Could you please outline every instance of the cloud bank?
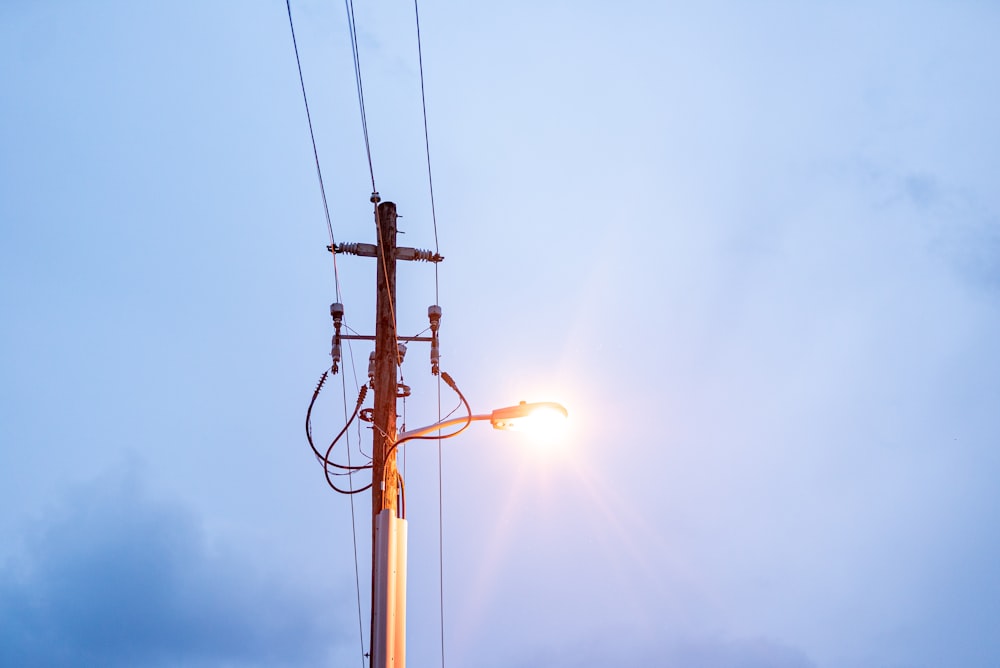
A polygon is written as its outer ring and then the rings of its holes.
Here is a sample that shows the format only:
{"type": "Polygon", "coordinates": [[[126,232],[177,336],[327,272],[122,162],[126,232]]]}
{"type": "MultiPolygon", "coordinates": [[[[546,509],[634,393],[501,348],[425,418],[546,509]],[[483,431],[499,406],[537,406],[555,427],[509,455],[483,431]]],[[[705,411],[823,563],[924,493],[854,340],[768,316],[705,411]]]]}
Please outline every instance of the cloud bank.
{"type": "Polygon", "coordinates": [[[330,603],[325,605],[318,591],[299,591],[283,583],[281,574],[266,574],[248,565],[261,555],[239,554],[211,548],[200,530],[197,519],[178,505],[153,500],[133,476],[101,481],[72,491],[24,537],[19,554],[0,569],[0,665],[30,667],[79,665],[104,666],[320,666],[336,641],[330,603]]]}

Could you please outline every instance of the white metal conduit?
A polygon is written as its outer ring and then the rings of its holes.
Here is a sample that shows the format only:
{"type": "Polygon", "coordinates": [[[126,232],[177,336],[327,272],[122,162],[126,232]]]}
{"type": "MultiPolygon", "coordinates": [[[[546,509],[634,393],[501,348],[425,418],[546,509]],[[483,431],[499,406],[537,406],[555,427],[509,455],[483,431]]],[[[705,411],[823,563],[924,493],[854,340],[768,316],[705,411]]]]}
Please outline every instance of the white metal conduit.
{"type": "Polygon", "coordinates": [[[371,668],[405,668],[405,637],[407,526],[406,520],[399,518],[389,509],[383,509],[376,518],[375,551],[374,614],[371,668]]]}

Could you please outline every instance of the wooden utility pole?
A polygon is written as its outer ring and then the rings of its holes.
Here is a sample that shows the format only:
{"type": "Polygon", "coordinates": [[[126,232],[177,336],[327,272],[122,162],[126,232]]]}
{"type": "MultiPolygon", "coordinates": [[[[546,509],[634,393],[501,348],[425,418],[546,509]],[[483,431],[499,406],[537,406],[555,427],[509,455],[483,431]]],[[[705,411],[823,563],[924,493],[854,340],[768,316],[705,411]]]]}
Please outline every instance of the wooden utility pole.
{"type": "Polygon", "coordinates": [[[372,576],[371,668],[405,668],[406,521],[398,516],[398,478],[395,449],[398,366],[400,362],[395,314],[397,249],[396,244],[396,206],[391,201],[376,205],[377,243],[377,284],[374,368],[372,380],[374,387],[372,490],[372,576]]]}
{"type": "Polygon", "coordinates": [[[372,609],[370,668],[405,668],[405,627],[407,526],[399,511],[399,478],[396,465],[396,411],[399,394],[398,367],[402,363],[400,342],[431,342],[431,372],[437,375],[439,354],[437,333],[442,310],[436,305],[428,309],[432,336],[398,336],[396,324],[396,260],[439,262],[444,259],[437,252],[396,246],[396,205],[391,202],[379,202],[378,193],[373,193],[371,201],[376,204],[377,244],[351,243],[328,247],[329,251],[376,258],[376,318],[374,336],[340,334],[340,319],[343,315],[343,307],[340,303],[330,306],[336,329],[332,355],[336,366],[342,340],[375,340],[375,347],[369,372],[374,392],[372,467],[372,609]]]}
{"type": "Polygon", "coordinates": [[[342,334],[344,307],[339,303],[331,304],[330,312],[334,322],[335,332],[331,352],[333,373],[337,372],[342,340],[375,341],[369,369],[370,383],[374,391],[372,467],[372,593],[369,668],[405,668],[406,630],[407,524],[400,507],[401,480],[396,467],[396,444],[423,437],[442,427],[464,425],[459,429],[439,438],[454,436],[473,420],[490,420],[497,428],[507,428],[514,421],[539,408],[554,409],[566,416],[566,409],[552,402],[519,405],[493,411],[489,414],[473,415],[444,421],[396,434],[396,409],[401,387],[398,382],[398,367],[402,364],[403,342],[430,342],[431,372],[453,388],[468,408],[468,404],[448,375],[440,371],[439,331],[441,316],[441,306],[433,305],[428,308],[431,336],[398,336],[396,316],[396,264],[398,260],[438,263],[444,259],[438,252],[397,246],[397,209],[393,202],[381,202],[377,192],[370,199],[375,205],[377,244],[350,243],[328,246],[328,251],[376,258],[376,318],[374,335],[342,334]]]}
{"type": "Polygon", "coordinates": [[[398,486],[395,451],[386,456],[395,441],[396,425],[398,355],[395,312],[396,288],[396,205],[392,202],[381,202],[376,209],[376,221],[378,230],[377,249],[377,282],[375,340],[373,457],[372,500],[373,523],[382,510],[389,509],[394,517],[397,513],[398,486]]]}

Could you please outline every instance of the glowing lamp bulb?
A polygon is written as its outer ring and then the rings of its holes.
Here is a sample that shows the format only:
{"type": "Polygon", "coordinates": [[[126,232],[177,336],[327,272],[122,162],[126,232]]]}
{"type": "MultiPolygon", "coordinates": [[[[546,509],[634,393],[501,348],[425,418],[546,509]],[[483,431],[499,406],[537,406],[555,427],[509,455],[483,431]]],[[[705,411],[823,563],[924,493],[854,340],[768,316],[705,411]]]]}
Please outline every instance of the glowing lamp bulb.
{"type": "Polygon", "coordinates": [[[495,429],[523,431],[546,440],[554,438],[564,430],[568,416],[568,412],[564,406],[554,402],[545,402],[529,403],[521,401],[520,405],[493,410],[491,417],[491,423],[495,429]]]}

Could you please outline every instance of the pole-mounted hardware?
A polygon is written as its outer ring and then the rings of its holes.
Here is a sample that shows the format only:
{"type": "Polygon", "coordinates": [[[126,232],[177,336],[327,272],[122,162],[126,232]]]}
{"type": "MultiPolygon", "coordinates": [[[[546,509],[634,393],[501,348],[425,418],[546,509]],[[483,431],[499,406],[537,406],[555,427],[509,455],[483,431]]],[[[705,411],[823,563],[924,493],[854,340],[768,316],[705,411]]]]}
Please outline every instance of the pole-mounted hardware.
{"type": "Polygon", "coordinates": [[[436,376],[440,373],[440,351],[438,334],[442,312],[441,306],[433,305],[428,308],[428,317],[430,321],[430,327],[432,334],[430,357],[432,374],[436,376]]]}
{"type": "MultiPolygon", "coordinates": [[[[436,263],[443,261],[444,257],[437,252],[428,250],[395,246],[391,243],[387,243],[389,254],[383,258],[377,245],[366,243],[341,243],[326,246],[327,251],[336,254],[344,254],[376,258],[392,264],[396,261],[416,261],[436,263]]],[[[401,365],[406,351],[405,342],[427,342],[431,344],[430,358],[432,375],[440,374],[440,348],[439,333],[442,311],[440,306],[433,305],[428,308],[431,336],[397,336],[397,365],[401,365]]],[[[344,306],[340,303],[333,303],[330,308],[335,330],[331,347],[332,373],[337,374],[342,356],[342,340],[359,340],[376,341],[377,336],[353,334],[349,335],[341,333],[344,315],[344,306]]],[[[370,354],[368,375],[370,384],[374,389],[375,371],[375,353],[370,354]]],[[[377,205],[381,202],[379,194],[375,191],[371,197],[371,202],[377,205]]]]}
{"type": "MultiPolygon", "coordinates": [[[[340,243],[335,246],[331,245],[326,245],[327,251],[337,254],[347,254],[368,257],[379,257],[378,245],[365,243],[340,243]]],[[[395,259],[406,261],[421,261],[439,263],[445,258],[438,253],[433,251],[406,247],[395,247],[395,259]]]]}
{"type": "Polygon", "coordinates": [[[325,248],[333,254],[346,254],[377,259],[375,335],[351,334],[343,333],[345,312],[344,304],[336,302],[329,307],[334,329],[331,347],[332,373],[338,373],[342,358],[343,340],[362,340],[375,342],[369,357],[368,385],[374,392],[374,407],[359,411],[361,420],[370,423],[372,428],[372,469],[373,552],[372,632],[372,668],[401,667],[405,649],[402,619],[394,620],[389,610],[405,610],[405,521],[403,517],[401,479],[396,466],[397,427],[397,402],[411,395],[411,388],[400,381],[400,371],[407,349],[407,342],[430,342],[430,360],[432,374],[448,381],[447,375],[440,372],[440,329],[442,310],[437,304],[428,308],[430,336],[400,336],[397,331],[395,300],[396,296],[396,265],[398,261],[440,262],[445,258],[435,251],[396,246],[396,208],[393,202],[382,202],[378,193],[373,191],[370,200],[374,205],[378,244],[360,243],[331,244],[325,248]],[[390,644],[385,634],[389,629],[400,636],[390,644]],[[400,663],[393,663],[398,655],[400,663]]]}
{"type": "Polygon", "coordinates": [[[344,308],[342,303],[333,303],[330,307],[330,313],[333,320],[335,331],[332,342],[331,354],[332,362],[331,370],[333,374],[337,374],[341,357],[341,330],[344,313],[344,308]]]}

